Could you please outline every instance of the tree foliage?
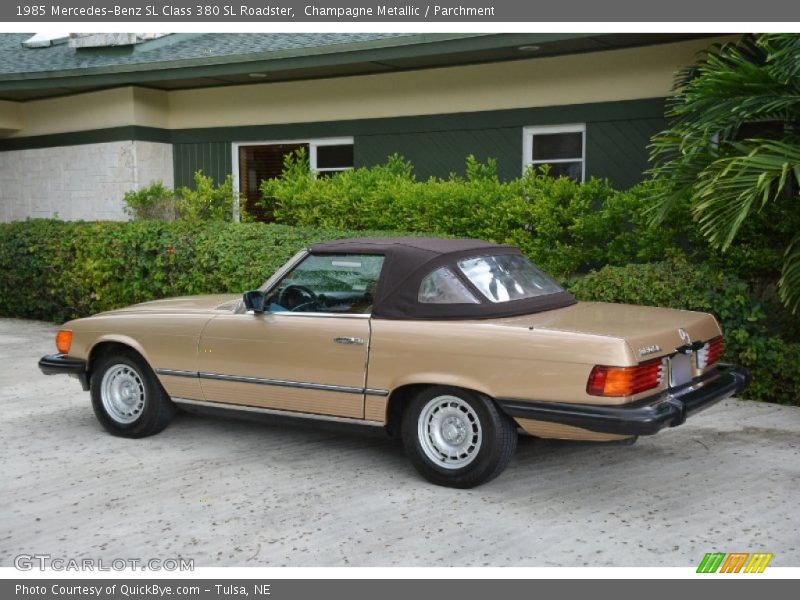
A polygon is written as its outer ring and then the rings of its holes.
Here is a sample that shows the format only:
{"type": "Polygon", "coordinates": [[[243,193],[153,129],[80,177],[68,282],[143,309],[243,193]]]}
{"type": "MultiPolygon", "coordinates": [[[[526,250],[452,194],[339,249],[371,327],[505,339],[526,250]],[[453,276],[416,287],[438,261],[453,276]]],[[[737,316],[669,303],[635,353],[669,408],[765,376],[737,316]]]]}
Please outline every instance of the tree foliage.
{"type": "MultiPolygon", "coordinates": [[[[701,232],[716,247],[727,251],[746,222],[767,208],[789,221],[798,224],[798,194],[800,178],[800,37],[796,34],[745,35],[740,41],[716,46],[702,56],[697,65],[679,72],[676,77],[674,94],[668,104],[667,116],[671,119],[669,128],[655,136],[651,147],[652,175],[666,184],[659,189],[651,215],[653,224],[661,224],[673,210],[688,200],[701,232]]],[[[800,227],[793,227],[793,237],[776,236],[773,241],[785,250],[779,287],[781,299],[794,312],[800,304],[800,227]]]]}

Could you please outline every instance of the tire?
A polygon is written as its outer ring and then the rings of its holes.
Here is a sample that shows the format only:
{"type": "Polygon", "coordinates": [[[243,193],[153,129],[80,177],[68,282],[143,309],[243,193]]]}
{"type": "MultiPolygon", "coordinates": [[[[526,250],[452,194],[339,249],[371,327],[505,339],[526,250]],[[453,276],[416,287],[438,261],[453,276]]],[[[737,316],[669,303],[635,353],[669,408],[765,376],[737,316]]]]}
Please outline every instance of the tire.
{"type": "Polygon", "coordinates": [[[500,411],[491,399],[470,391],[452,387],[436,386],[422,391],[411,400],[403,414],[401,433],[405,451],[414,466],[421,475],[434,484],[463,489],[475,487],[494,479],[508,466],[517,444],[517,431],[515,422],[508,416],[500,411]]]}
{"type": "Polygon", "coordinates": [[[139,355],[132,351],[120,351],[101,357],[93,367],[90,382],[90,390],[94,412],[97,418],[106,430],[115,435],[132,438],[146,437],[162,431],[170,422],[175,414],[175,406],[166,393],[150,367],[139,355]]]}

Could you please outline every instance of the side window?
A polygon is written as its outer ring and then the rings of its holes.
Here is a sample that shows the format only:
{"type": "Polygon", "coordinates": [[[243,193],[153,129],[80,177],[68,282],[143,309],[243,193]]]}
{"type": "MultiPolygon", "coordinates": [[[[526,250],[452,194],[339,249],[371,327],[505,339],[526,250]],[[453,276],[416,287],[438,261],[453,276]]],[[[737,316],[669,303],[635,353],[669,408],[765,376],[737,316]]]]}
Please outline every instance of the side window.
{"type": "Polygon", "coordinates": [[[435,304],[479,304],[480,302],[457,277],[448,267],[440,267],[429,274],[422,280],[417,298],[420,303],[435,304]]]}
{"type": "Polygon", "coordinates": [[[561,292],[563,288],[540,271],[524,257],[519,255],[500,255],[479,257],[458,261],[459,268],[471,283],[490,301],[496,303],[535,297],[561,292]]]}
{"type": "Polygon", "coordinates": [[[267,299],[268,310],[272,312],[366,314],[371,313],[374,296],[384,257],[375,255],[310,255],[285,276],[271,291],[267,299]]]}

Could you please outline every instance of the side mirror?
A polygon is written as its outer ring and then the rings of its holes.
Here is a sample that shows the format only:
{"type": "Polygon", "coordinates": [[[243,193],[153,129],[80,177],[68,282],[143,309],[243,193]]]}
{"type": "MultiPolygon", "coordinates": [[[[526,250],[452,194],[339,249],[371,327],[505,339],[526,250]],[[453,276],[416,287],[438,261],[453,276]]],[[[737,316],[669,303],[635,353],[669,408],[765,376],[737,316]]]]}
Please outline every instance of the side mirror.
{"type": "Polygon", "coordinates": [[[257,290],[244,292],[243,299],[246,308],[249,312],[251,310],[256,314],[262,314],[266,311],[264,307],[266,298],[264,292],[257,290]]]}

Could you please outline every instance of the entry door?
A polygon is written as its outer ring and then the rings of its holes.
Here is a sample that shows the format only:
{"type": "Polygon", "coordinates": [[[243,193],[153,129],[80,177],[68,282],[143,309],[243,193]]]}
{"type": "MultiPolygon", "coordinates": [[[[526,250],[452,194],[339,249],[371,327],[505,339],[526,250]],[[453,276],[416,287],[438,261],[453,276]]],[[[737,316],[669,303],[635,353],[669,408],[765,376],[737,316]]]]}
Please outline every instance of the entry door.
{"type": "Polygon", "coordinates": [[[245,197],[246,209],[256,220],[270,222],[274,220],[271,214],[258,205],[260,198],[260,185],[263,180],[277,178],[282,174],[285,157],[301,149],[308,151],[309,147],[308,143],[277,143],[279,144],[239,146],[239,191],[245,197]]]}
{"type": "Polygon", "coordinates": [[[199,364],[201,386],[206,400],[211,401],[308,413],[358,418],[363,418],[365,377],[370,330],[369,317],[304,315],[297,313],[268,313],[263,315],[243,314],[223,315],[211,320],[203,333],[199,347],[199,364]]]}

